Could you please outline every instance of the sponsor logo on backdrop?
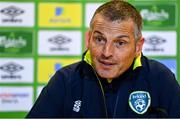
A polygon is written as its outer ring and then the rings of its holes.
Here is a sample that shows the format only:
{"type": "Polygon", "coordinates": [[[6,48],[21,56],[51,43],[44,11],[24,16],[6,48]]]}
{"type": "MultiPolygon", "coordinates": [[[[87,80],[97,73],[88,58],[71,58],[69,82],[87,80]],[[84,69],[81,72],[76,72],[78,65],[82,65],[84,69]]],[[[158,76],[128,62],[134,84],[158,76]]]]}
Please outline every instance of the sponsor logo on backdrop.
{"type": "Polygon", "coordinates": [[[35,14],[34,12],[35,6],[34,8],[34,3],[30,3],[26,2],[28,3],[12,2],[1,2],[0,5],[0,26],[11,26],[18,27],[16,26],[29,27],[33,27],[34,25],[34,18],[35,14]]]}
{"type": "Polygon", "coordinates": [[[62,7],[58,7],[54,8],[54,17],[49,20],[49,22],[54,23],[58,23],[69,24],[73,21],[72,20],[70,17],[60,18],[59,17],[63,16],[64,8],[62,7]]]}
{"type": "Polygon", "coordinates": [[[6,16],[8,16],[8,18],[2,20],[3,23],[10,22],[22,22],[22,19],[18,19],[18,16],[22,15],[22,13],[23,15],[25,11],[22,9],[15,6],[10,6],[5,8],[1,10],[0,9],[0,13],[6,16]]]}
{"type": "Polygon", "coordinates": [[[17,100],[18,96],[20,98],[24,98],[29,96],[29,94],[25,93],[2,93],[1,95],[0,93],[1,103],[4,104],[12,104],[10,103],[15,104],[19,103],[18,98],[17,100]]]}
{"type": "Polygon", "coordinates": [[[145,43],[151,46],[151,48],[145,48],[145,51],[162,51],[163,53],[164,49],[159,46],[165,43],[166,43],[166,39],[163,38],[159,36],[153,35],[154,36],[150,36],[145,39],[145,43]]]}
{"type": "Polygon", "coordinates": [[[39,25],[43,27],[43,26],[46,27],[81,27],[82,23],[82,7],[80,3],[40,3],[39,6],[39,25]]]}
{"type": "Polygon", "coordinates": [[[55,72],[56,71],[62,68],[62,64],[58,63],[55,63],[54,68],[55,72]]]}
{"type": "Polygon", "coordinates": [[[33,45],[32,40],[33,36],[32,32],[20,31],[3,31],[1,32],[0,33],[0,52],[4,54],[10,54],[8,53],[13,54],[13,53],[16,54],[27,54],[32,53],[32,43],[33,45]]]}
{"type": "Polygon", "coordinates": [[[0,82],[3,83],[29,83],[33,82],[34,77],[33,74],[33,64],[34,66],[33,61],[32,59],[24,59],[12,58],[14,59],[8,58],[10,59],[5,58],[1,58],[0,61],[0,82]]]}
{"type": "Polygon", "coordinates": [[[38,82],[41,83],[47,83],[52,76],[53,76],[55,72],[63,67],[78,61],[81,60],[76,58],[68,59],[48,59],[42,58],[44,59],[39,59],[38,62],[38,82]]]}
{"type": "Polygon", "coordinates": [[[64,44],[67,44],[71,42],[72,40],[69,38],[63,35],[59,34],[59,35],[53,37],[49,39],[48,40],[48,41],[56,46],[57,47],[53,47],[49,49],[52,51],[58,51],[67,50],[68,52],[69,48],[67,47],[63,47],[64,44]]]}
{"type": "Polygon", "coordinates": [[[143,32],[143,35],[145,39],[145,42],[143,46],[143,52],[145,55],[154,56],[176,56],[176,37],[177,39],[176,32],[174,31],[147,31],[143,32]]]}
{"type": "Polygon", "coordinates": [[[46,31],[44,30],[39,32],[38,45],[39,45],[38,50],[40,55],[73,55],[81,55],[82,42],[81,41],[82,37],[81,36],[81,32],[79,31],[46,31]],[[44,47],[45,46],[47,47],[44,47]]]}
{"type": "Polygon", "coordinates": [[[144,26],[153,27],[158,26],[165,27],[169,26],[174,27],[176,24],[176,5],[175,3],[167,4],[169,3],[161,4],[152,4],[150,1],[149,3],[143,4],[137,4],[135,5],[139,10],[142,17],[143,18],[144,26]]]}
{"type": "Polygon", "coordinates": [[[160,21],[164,21],[169,19],[169,16],[168,12],[167,12],[163,9],[162,9],[159,11],[156,10],[158,9],[157,6],[154,6],[154,8],[153,6],[151,10],[146,9],[142,9],[140,12],[141,16],[142,14],[143,19],[149,21],[149,22],[152,21],[156,21],[154,20],[160,21]]]}
{"type": "Polygon", "coordinates": [[[0,111],[28,111],[32,106],[32,94],[33,96],[32,88],[28,87],[1,87],[0,90],[0,104],[1,106],[0,111]]]}
{"type": "MultiPolygon", "coordinates": [[[[11,34],[10,37],[2,36],[0,36],[0,46],[3,46],[5,48],[10,48],[11,47],[16,48],[20,48],[25,47],[27,43],[26,40],[25,41],[22,37],[18,37],[18,39],[12,38],[11,39],[11,34]]],[[[13,34],[12,34],[13,36],[15,35],[13,34]]]]}
{"type": "Polygon", "coordinates": [[[14,73],[19,72],[22,70],[24,70],[24,67],[19,64],[12,62],[8,62],[10,63],[5,64],[1,66],[0,65],[0,70],[1,70],[8,73],[9,74],[3,75],[1,75],[1,79],[3,80],[8,79],[13,79],[11,80],[16,79],[21,79],[22,78],[21,75],[17,75],[14,73]]]}
{"type": "Polygon", "coordinates": [[[62,15],[63,11],[63,8],[61,7],[56,7],[55,10],[55,15],[58,16],[62,15]]]}

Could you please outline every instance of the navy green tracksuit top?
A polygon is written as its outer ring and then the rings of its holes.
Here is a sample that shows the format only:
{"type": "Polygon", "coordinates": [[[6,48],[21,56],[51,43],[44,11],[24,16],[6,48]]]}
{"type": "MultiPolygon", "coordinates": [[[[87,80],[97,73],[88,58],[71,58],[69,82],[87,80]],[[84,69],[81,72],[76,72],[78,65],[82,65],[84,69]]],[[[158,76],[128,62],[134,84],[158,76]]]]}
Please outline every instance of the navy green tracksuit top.
{"type": "Polygon", "coordinates": [[[89,58],[88,53],[86,53],[85,58],[81,61],[77,63],[67,66],[57,71],[47,84],[43,89],[40,95],[29,113],[28,112],[27,118],[66,118],[70,117],[77,118],[130,118],[137,117],[135,118],[143,117],[141,118],[171,117],[180,117],[180,88],[175,78],[173,73],[167,68],[163,65],[153,60],[148,60],[145,56],[141,56],[138,60],[137,57],[134,62],[130,68],[122,75],[110,83],[108,83],[106,79],[99,78],[94,70],[91,65],[91,62],[89,58]]]}

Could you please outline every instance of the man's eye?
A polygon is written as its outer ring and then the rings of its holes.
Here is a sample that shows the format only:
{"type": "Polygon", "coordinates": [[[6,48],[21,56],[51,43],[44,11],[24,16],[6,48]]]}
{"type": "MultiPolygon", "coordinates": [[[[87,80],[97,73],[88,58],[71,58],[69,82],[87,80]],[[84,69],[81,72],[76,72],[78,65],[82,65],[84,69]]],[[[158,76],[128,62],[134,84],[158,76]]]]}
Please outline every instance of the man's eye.
{"type": "Polygon", "coordinates": [[[116,47],[120,47],[126,44],[127,43],[123,41],[119,41],[115,43],[116,47]]]}
{"type": "Polygon", "coordinates": [[[105,39],[102,37],[96,37],[94,38],[96,42],[96,43],[100,44],[104,44],[105,43],[105,39]]]}

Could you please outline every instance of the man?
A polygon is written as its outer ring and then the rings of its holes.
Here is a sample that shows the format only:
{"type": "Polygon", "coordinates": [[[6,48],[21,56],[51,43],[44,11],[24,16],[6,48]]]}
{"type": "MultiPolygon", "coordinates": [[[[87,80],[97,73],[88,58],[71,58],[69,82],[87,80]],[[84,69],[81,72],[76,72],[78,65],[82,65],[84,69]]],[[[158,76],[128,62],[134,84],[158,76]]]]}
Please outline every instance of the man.
{"type": "Polygon", "coordinates": [[[147,117],[151,118],[156,117],[180,117],[180,88],[172,72],[163,65],[155,61],[148,59],[141,53],[144,40],[141,33],[142,25],[142,19],[138,11],[133,6],[126,2],[117,0],[115,1],[111,1],[104,4],[97,9],[90,23],[90,28],[87,39],[87,50],[83,56],[83,60],[79,62],[63,68],[56,72],[42,92],[31,110],[27,116],[28,118],[47,117],[51,118],[66,117],[71,117],[75,118],[82,117],[86,118],[90,117],[102,118],[139,117],[147,117]]]}

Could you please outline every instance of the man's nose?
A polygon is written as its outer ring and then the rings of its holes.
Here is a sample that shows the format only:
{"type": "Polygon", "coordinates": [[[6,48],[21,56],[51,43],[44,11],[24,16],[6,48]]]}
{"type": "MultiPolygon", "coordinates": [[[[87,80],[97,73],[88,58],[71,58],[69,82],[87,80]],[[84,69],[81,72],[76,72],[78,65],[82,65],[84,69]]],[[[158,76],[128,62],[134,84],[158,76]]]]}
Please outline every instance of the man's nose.
{"type": "Polygon", "coordinates": [[[112,48],[111,44],[106,44],[103,49],[103,53],[102,53],[104,57],[108,58],[113,56],[113,46],[112,48]]]}

